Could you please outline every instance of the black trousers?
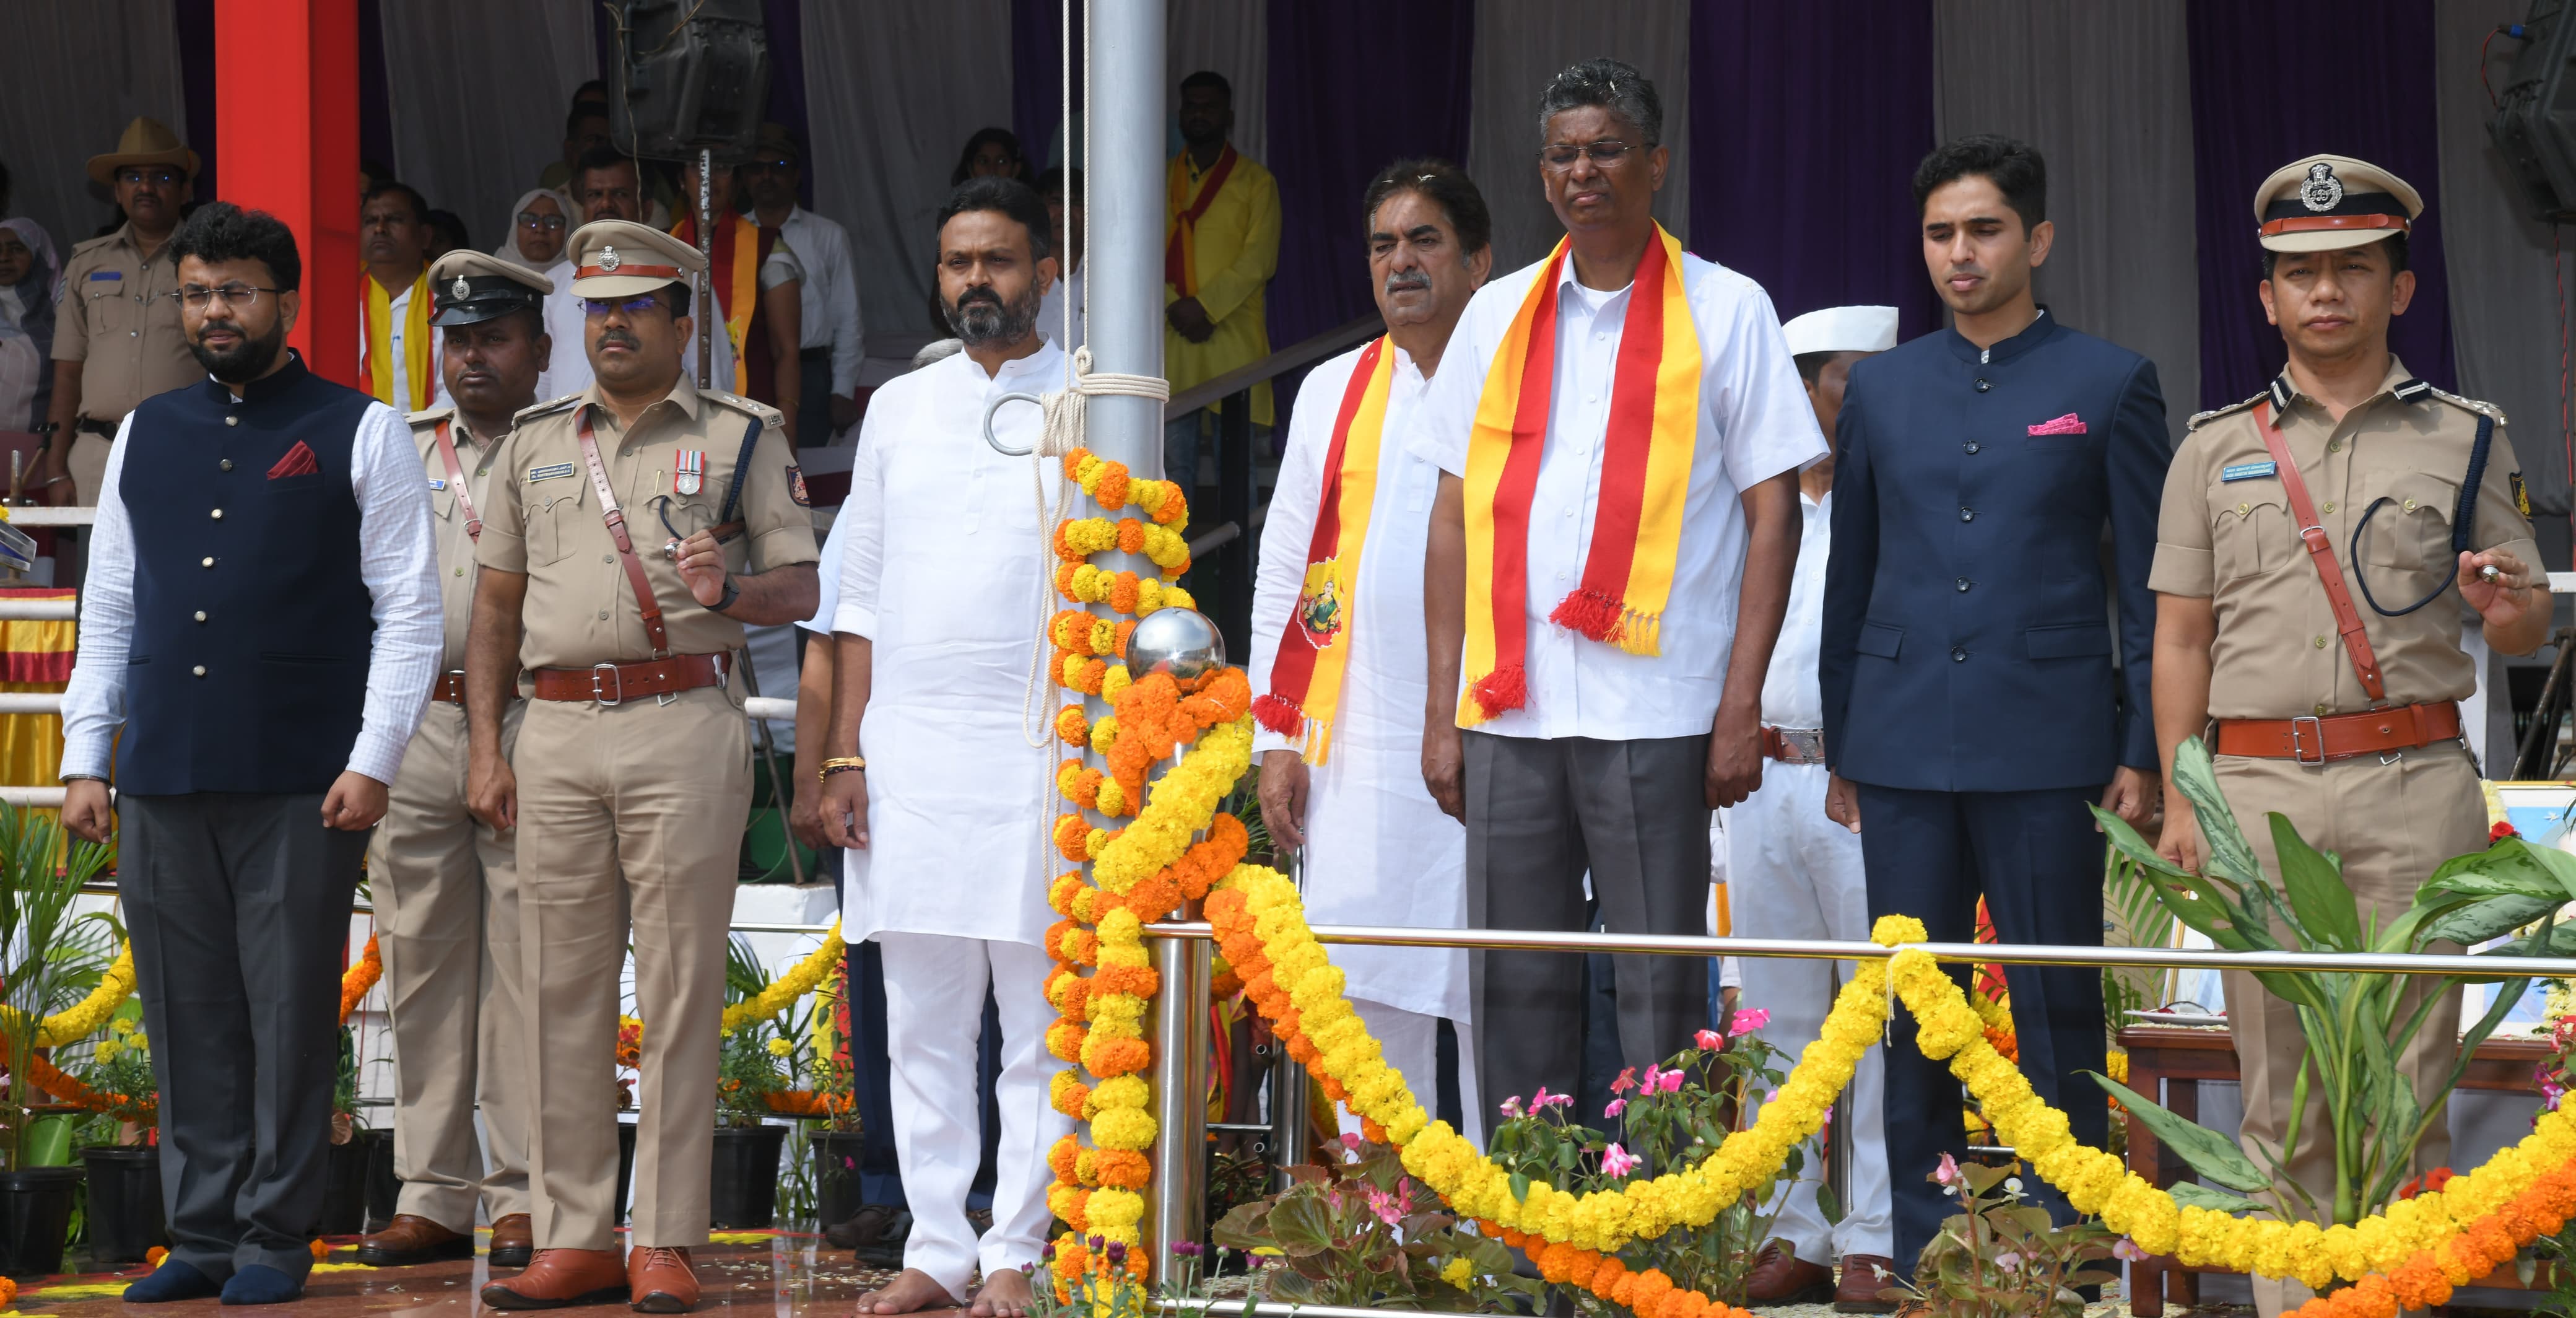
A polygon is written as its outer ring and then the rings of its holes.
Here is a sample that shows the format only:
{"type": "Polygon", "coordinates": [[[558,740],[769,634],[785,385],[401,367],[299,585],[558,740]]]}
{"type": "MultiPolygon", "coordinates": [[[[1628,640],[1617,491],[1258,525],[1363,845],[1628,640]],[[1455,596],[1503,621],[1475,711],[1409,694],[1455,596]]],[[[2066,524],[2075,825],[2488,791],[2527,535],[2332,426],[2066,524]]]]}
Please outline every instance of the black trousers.
{"type": "Polygon", "coordinates": [[[830,406],[832,395],[832,366],[830,348],[804,348],[799,355],[799,447],[820,447],[830,444],[834,438],[830,406]]]}
{"type": "Polygon", "coordinates": [[[162,1173],[172,1256],[218,1281],[253,1263],[303,1278],[313,1262],[307,1243],[322,1215],[338,1050],[337,1010],[351,904],[369,834],[327,828],[320,821],[321,794],[201,794],[121,797],[119,879],[161,1101],[162,1173]]]}
{"type": "MultiPolygon", "coordinates": [[[[1507,737],[1470,730],[1463,735],[1467,843],[1466,864],[1470,927],[1578,931],[1591,927],[1584,890],[1588,871],[1602,926],[1613,933],[1704,933],[1710,876],[1710,811],[1704,799],[1707,736],[1622,741],[1507,737]]],[[[1490,951],[1471,954],[1471,984],[1481,1100],[1491,1105],[1509,1096],[1581,1092],[1585,1035],[1584,955],[1560,951],[1490,951]]],[[[1618,1048],[1627,1064],[1657,1063],[1686,1047],[1707,1018],[1706,958],[1614,956],[1618,1048]]]]}
{"type": "MultiPolygon", "coordinates": [[[[2100,946],[2103,926],[2102,847],[2085,804],[2100,799],[2100,787],[2023,792],[1953,793],[1886,788],[1858,785],[1869,915],[1905,914],[1922,920],[1932,941],[1971,941],[1981,892],[2000,938],[2008,943],[2100,946]]],[[[1964,1088],[1943,1063],[1925,1058],[1916,1045],[1916,1025],[1899,1002],[1887,1046],[1884,1110],[1896,1267],[1907,1274],[1958,1203],[1928,1179],[1944,1152],[1965,1160],[1964,1088]]],[[[2038,1095],[2067,1115],[2074,1138],[2098,1149],[2108,1137],[2106,1092],[2080,1072],[2105,1070],[2106,1034],[2100,971],[2093,967],[2005,967],[2022,1069],[2038,1095]]],[[[2061,1195],[2033,1175],[2024,1183],[2060,1223],[2074,1216],[2061,1195]]],[[[1954,966],[1949,971],[1965,988],[1970,967],[1954,966]]]]}

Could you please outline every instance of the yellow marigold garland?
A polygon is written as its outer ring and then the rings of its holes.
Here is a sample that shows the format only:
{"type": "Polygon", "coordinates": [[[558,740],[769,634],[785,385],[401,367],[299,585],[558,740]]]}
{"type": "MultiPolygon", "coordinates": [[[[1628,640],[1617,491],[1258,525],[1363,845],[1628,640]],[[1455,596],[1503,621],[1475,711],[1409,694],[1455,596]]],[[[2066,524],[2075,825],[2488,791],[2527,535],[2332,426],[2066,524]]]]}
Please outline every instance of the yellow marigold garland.
{"type": "MultiPolygon", "coordinates": [[[[135,971],[130,941],[110,966],[97,986],[80,1002],[62,1012],[39,1019],[35,1041],[37,1047],[58,1047],[89,1036],[104,1027],[135,986],[135,971]]],[[[14,1008],[0,1004],[0,1032],[14,1036],[23,1026],[24,1015],[14,1008]]]]}
{"type": "MultiPolygon", "coordinates": [[[[818,987],[847,954],[839,920],[837,916],[818,948],[785,975],[779,977],[757,996],[724,1008],[720,1028],[725,1034],[785,1010],[818,987]]],[[[636,1051],[640,1051],[641,1020],[620,1015],[621,1034],[634,1033],[636,1051]]],[[[629,1051],[621,1042],[621,1060],[631,1065],[624,1055],[629,1051]]]]}

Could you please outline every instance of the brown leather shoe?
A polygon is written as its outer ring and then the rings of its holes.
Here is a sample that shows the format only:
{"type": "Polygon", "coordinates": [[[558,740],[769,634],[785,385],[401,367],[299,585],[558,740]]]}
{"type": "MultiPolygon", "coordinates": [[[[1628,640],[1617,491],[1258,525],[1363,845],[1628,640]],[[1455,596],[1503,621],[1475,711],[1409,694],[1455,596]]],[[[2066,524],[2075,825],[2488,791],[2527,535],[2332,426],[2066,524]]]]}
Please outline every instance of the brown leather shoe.
{"type": "Polygon", "coordinates": [[[1749,1302],[1771,1304],[1794,1304],[1826,1302],[1834,1295],[1834,1275],[1825,1267],[1798,1259],[1782,1242],[1774,1240],[1763,1247],[1746,1279],[1746,1295],[1749,1302]]]}
{"type": "Polygon", "coordinates": [[[555,1248],[536,1250],[528,1268],[516,1276],[488,1283],[479,1293],[483,1303],[497,1309],[543,1309],[627,1299],[629,1292],[627,1274],[615,1251],[555,1248]]]}
{"type": "Polygon", "coordinates": [[[629,1251],[627,1263],[631,1309],[644,1313],[685,1313],[695,1306],[700,1296],[700,1286],[694,1274],[687,1248],[672,1247],[638,1247],[629,1251]]]}
{"type": "Polygon", "coordinates": [[[397,1214],[385,1230],[363,1237],[355,1251],[358,1262],[374,1267],[403,1266],[443,1260],[472,1258],[474,1246],[471,1234],[454,1231],[430,1219],[412,1214],[397,1214]]]}
{"type": "Polygon", "coordinates": [[[488,1251],[489,1266],[506,1268],[524,1268],[529,1265],[533,1252],[533,1237],[530,1214],[516,1213],[502,1216],[494,1221],[488,1251]]]}
{"type": "Polygon", "coordinates": [[[1899,1277],[1890,1258],[1856,1254],[1843,1256],[1840,1277],[1834,1292],[1833,1303],[1836,1311],[1851,1313],[1891,1313],[1897,1309],[1896,1300],[1881,1298],[1883,1293],[1897,1288],[1899,1277]]]}

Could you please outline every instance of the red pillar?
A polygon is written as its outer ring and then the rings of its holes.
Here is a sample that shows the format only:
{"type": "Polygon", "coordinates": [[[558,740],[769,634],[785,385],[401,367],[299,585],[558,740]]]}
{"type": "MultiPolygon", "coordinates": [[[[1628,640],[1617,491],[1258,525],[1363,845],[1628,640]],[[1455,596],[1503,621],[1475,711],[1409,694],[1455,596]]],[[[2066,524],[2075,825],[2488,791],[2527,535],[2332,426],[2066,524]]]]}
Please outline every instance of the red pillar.
{"type": "Polygon", "coordinates": [[[303,262],[301,312],[288,341],[324,377],[357,387],[358,294],[361,265],[357,244],[359,128],[356,0],[216,0],[217,130],[223,200],[276,215],[293,229],[303,262]]]}

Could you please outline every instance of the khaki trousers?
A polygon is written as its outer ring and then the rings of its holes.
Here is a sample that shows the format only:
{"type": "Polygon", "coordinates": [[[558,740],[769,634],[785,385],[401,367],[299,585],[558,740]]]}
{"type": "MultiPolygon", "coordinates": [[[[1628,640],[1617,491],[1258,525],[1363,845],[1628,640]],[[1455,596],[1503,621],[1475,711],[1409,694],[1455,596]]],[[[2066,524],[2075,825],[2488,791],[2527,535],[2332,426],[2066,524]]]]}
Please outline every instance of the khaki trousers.
{"type": "Polygon", "coordinates": [[[643,697],[618,706],[531,700],[515,751],[523,982],[530,995],[530,1159],[534,1244],[539,1248],[613,1248],[612,1194],[618,1166],[614,1045],[631,919],[636,1010],[643,1026],[631,1246],[695,1247],[707,1244],[720,1019],[724,1001],[727,941],[751,786],[748,724],[729,691],[705,687],[678,694],[668,706],[643,697]]]}
{"type": "MultiPolygon", "coordinates": [[[[2283,814],[2313,848],[2341,855],[2344,878],[2359,902],[2364,919],[2392,920],[2410,906],[2415,887],[2445,859],[2485,848],[2488,828],[2475,768],[2465,749],[2447,743],[2415,750],[2385,766],[2373,755],[2307,767],[2288,760],[2218,757],[2219,784],[2268,877],[2277,885],[2280,873],[2266,813],[2283,814]]],[[[2249,973],[2229,973],[2225,982],[2229,1019],[2240,1061],[2244,1112],[2240,1140],[2279,1156],[2291,1113],[2290,1098],[2307,1045],[2294,1007],[2273,996],[2249,973]]],[[[2308,1106],[2300,1121],[2298,1146],[2283,1160],[2293,1179],[2330,1212],[2335,1177],[2330,1124],[2321,1088],[2312,1071],[2308,1106]]],[[[2418,1102],[2431,1104],[2458,1053],[2459,997],[2455,994],[2431,1012],[2400,1062],[2415,1079],[2418,1102]]],[[[2295,1281],[2255,1278],[2254,1294],[2263,1318],[2270,1318],[2304,1303],[2311,1293],[2295,1281]]],[[[2448,1164],[2450,1140],[2447,1121],[2435,1121],[2415,1150],[2415,1171],[2448,1164]]],[[[2301,1217],[2288,1195],[2263,1196],[2286,1221],[2301,1217]]]]}
{"type": "MultiPolygon", "coordinates": [[[[403,1185],[397,1211],[470,1233],[479,1202],[492,1219],[528,1211],[524,1075],[526,999],[522,996],[515,840],[480,823],[466,809],[467,736],[463,707],[434,699],[424,714],[389,792],[388,811],[369,845],[368,864],[395,1054],[395,1166],[403,1185]],[[474,1117],[479,1103],[488,1144],[478,1142],[474,1117]]],[[[504,716],[504,755],[519,733],[522,707],[515,701],[504,716]]]]}

